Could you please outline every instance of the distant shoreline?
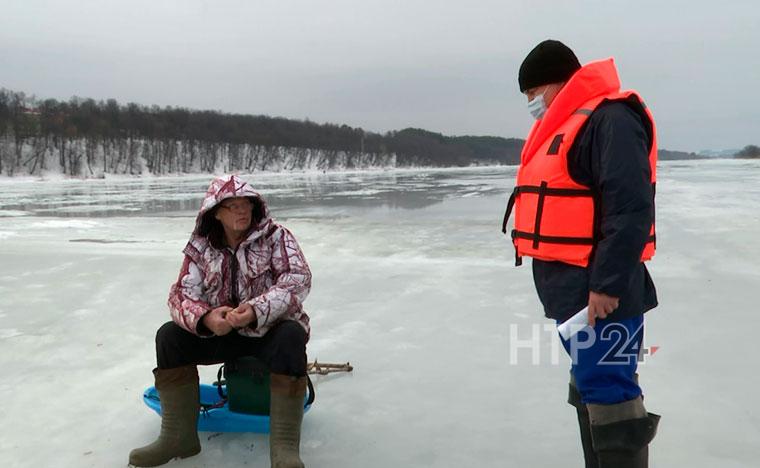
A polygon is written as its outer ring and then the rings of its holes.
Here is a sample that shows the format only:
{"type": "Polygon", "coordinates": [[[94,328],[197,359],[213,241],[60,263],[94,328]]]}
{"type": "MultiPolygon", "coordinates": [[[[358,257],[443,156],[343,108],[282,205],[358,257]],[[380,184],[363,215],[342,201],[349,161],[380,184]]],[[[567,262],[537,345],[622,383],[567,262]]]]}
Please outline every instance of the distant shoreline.
{"type": "MultiPolygon", "coordinates": [[[[261,171],[251,172],[235,171],[233,172],[247,178],[265,177],[276,178],[294,176],[305,177],[367,175],[391,174],[395,173],[432,172],[438,173],[492,171],[500,169],[515,170],[518,165],[473,165],[462,167],[424,167],[370,168],[362,169],[330,170],[323,171],[319,170],[261,171]]],[[[57,173],[49,173],[35,176],[23,175],[14,176],[0,175],[0,183],[68,182],[96,181],[109,182],[144,180],[153,180],[196,179],[209,180],[216,176],[224,174],[223,172],[215,173],[198,172],[155,175],[149,173],[136,175],[120,174],[107,174],[103,177],[82,177],[65,175],[57,173]]],[[[698,158],[658,160],[658,165],[670,165],[694,162],[698,163],[741,162],[760,161],[758,158],[709,157],[698,158]]]]}

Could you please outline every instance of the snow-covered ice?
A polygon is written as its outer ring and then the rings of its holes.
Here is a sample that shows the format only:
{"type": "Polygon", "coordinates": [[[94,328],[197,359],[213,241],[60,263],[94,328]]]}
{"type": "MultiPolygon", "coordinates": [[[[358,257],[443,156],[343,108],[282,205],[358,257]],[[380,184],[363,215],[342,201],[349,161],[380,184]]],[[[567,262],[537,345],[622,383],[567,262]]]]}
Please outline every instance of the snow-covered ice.
{"type": "MultiPolygon", "coordinates": [[[[315,285],[305,305],[312,318],[313,335],[308,347],[309,359],[353,363],[355,372],[316,378],[317,402],[304,421],[302,451],[307,467],[360,467],[582,466],[574,409],[565,403],[569,361],[562,352],[558,365],[550,358],[557,334],[543,331],[545,321],[533,287],[530,266],[513,268],[513,250],[500,231],[501,216],[514,176],[514,167],[458,170],[413,170],[347,174],[261,175],[246,177],[269,199],[274,215],[295,233],[312,267],[315,285]],[[510,326],[517,327],[521,339],[529,338],[534,324],[541,326],[539,364],[532,366],[530,350],[519,350],[515,364],[510,364],[510,326]]],[[[163,178],[0,182],[0,363],[4,377],[0,385],[0,464],[4,467],[125,467],[129,450],[154,440],[160,419],[141,402],[141,391],[152,382],[154,331],[169,318],[165,301],[209,176],[163,178]]],[[[647,316],[646,345],[661,348],[639,368],[649,410],[664,415],[651,450],[651,467],[753,467],[760,458],[760,412],[755,405],[760,379],[757,372],[757,295],[760,279],[760,161],[721,161],[661,163],[658,184],[658,255],[650,265],[662,305],[647,316]]],[[[167,465],[173,467],[268,466],[268,439],[260,434],[202,434],[202,454],[167,465]]],[[[217,367],[201,368],[202,380],[212,382],[217,367]]]]}

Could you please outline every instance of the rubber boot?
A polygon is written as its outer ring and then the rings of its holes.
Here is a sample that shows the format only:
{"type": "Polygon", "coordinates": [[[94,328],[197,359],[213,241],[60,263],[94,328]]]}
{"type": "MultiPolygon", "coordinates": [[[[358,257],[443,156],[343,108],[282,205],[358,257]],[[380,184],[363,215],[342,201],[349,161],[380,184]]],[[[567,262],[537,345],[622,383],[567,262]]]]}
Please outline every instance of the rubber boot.
{"type": "Polygon", "coordinates": [[[588,410],[585,404],[581,403],[581,396],[572,378],[569,386],[568,403],[576,408],[581,440],[585,463],[585,468],[599,468],[599,464],[597,455],[593,448],[590,421],[588,410]]]}
{"type": "Polygon", "coordinates": [[[201,448],[197,432],[197,420],[199,412],[199,386],[198,375],[196,366],[184,366],[179,368],[167,369],[154,369],[155,383],[159,395],[162,414],[161,431],[156,441],[151,444],[131,451],[129,457],[129,464],[138,467],[150,467],[162,465],[175,458],[185,458],[198,454],[201,448]]]}
{"type": "Polygon", "coordinates": [[[593,446],[597,454],[600,468],[648,468],[648,445],[656,434],[660,416],[655,414],[646,412],[641,397],[629,401],[611,405],[601,405],[591,404],[587,405],[590,417],[593,446]]]}
{"type": "Polygon", "coordinates": [[[304,398],[306,390],[306,377],[299,378],[278,374],[271,374],[270,433],[270,459],[272,468],[303,468],[304,466],[299,453],[301,426],[303,415],[304,398]]]}

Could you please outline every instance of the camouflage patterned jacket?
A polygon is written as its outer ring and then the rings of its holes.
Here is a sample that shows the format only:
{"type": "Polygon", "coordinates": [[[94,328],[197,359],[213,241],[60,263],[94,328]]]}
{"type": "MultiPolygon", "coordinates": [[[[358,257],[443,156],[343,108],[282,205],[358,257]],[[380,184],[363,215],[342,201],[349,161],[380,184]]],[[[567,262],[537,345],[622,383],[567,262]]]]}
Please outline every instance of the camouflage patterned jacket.
{"type": "Polygon", "coordinates": [[[192,236],[183,251],[184,259],[177,282],[171,286],[168,302],[171,317],[179,325],[191,333],[198,334],[198,325],[201,318],[214,308],[227,305],[235,308],[234,298],[252,305],[257,319],[255,328],[247,327],[237,330],[241,335],[255,337],[263,336],[276,323],[282,320],[295,320],[309,333],[309,318],[302,305],[311,288],[311,273],[302,251],[292,233],[271,219],[264,199],[247,183],[234,175],[217,178],[211,184],[203,201],[192,236]],[[203,215],[225,199],[242,196],[256,198],[262,203],[265,214],[258,224],[254,225],[247,237],[234,252],[230,248],[218,249],[212,246],[206,237],[197,234],[203,215]]]}

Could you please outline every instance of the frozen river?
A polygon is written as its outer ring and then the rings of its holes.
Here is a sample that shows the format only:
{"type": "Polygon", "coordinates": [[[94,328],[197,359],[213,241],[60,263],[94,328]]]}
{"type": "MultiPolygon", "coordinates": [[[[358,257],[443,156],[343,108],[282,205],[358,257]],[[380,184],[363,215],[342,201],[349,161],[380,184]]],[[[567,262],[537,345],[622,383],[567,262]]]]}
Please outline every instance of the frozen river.
{"type": "MultiPolygon", "coordinates": [[[[295,233],[314,272],[313,290],[305,305],[313,320],[308,358],[354,364],[354,374],[316,378],[317,401],[304,420],[302,454],[308,467],[463,467],[486,466],[547,467],[582,466],[574,409],[565,403],[569,361],[563,354],[557,364],[551,354],[557,338],[544,330],[545,321],[533,287],[530,266],[513,268],[513,250],[500,231],[501,215],[514,178],[514,167],[310,175],[266,175],[246,177],[268,199],[274,217],[295,233]],[[533,365],[530,350],[521,350],[511,364],[510,329],[529,339],[534,324],[541,326],[539,363],[533,365]]],[[[0,465],[4,467],[126,467],[128,450],[154,440],[160,419],[142,404],[141,391],[152,382],[154,332],[168,317],[165,302],[209,176],[47,182],[0,180],[0,358],[4,378],[0,385],[0,465]]],[[[760,161],[663,162],[658,179],[658,255],[650,265],[662,305],[647,315],[646,345],[661,348],[639,368],[649,410],[663,415],[659,434],[651,446],[651,467],[756,467],[760,456],[760,410],[755,406],[760,385],[757,336],[760,271],[760,161]]],[[[257,434],[202,434],[202,454],[168,467],[269,466],[267,438],[257,434]]],[[[212,382],[217,367],[201,368],[202,381],[212,382]]]]}

